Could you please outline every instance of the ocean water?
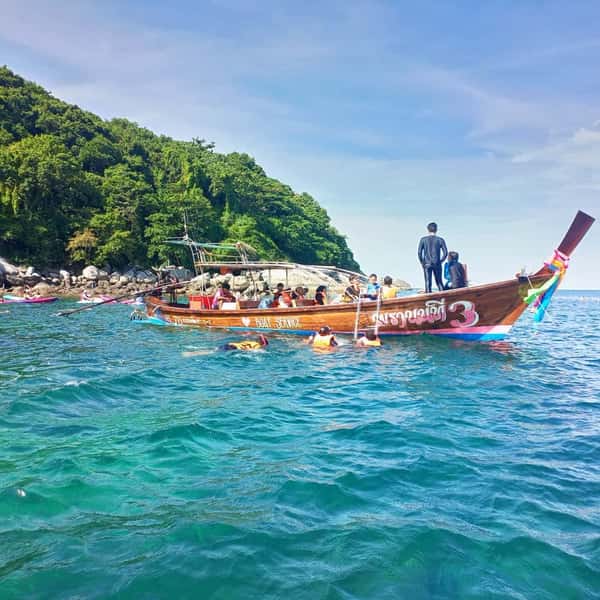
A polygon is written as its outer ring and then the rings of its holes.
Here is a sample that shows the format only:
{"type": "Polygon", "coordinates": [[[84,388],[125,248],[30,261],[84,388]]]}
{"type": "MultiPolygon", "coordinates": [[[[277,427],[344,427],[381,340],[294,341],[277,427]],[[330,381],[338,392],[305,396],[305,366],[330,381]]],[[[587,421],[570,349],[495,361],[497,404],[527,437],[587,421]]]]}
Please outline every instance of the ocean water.
{"type": "Polygon", "coordinates": [[[390,340],[382,349],[355,349],[348,344],[329,354],[318,354],[295,337],[272,337],[268,350],[243,354],[215,352],[215,347],[240,335],[129,323],[127,306],[106,306],[66,318],[54,315],[69,304],[0,307],[0,598],[287,598],[291,599],[420,598],[600,598],[600,292],[562,292],[555,298],[546,321],[536,326],[527,312],[506,341],[479,345],[421,336],[390,340]]]}

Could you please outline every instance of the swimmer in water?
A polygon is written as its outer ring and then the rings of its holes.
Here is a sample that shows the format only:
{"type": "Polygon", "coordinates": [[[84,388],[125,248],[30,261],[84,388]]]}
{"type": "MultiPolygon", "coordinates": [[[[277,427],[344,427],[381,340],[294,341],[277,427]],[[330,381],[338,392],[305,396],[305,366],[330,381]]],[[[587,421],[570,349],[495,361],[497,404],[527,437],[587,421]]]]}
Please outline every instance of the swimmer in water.
{"type": "Polygon", "coordinates": [[[229,342],[218,348],[220,350],[226,351],[233,350],[250,351],[264,348],[268,345],[268,341],[266,337],[261,333],[258,337],[258,341],[252,340],[242,340],[234,342],[229,342]]]}
{"type": "Polygon", "coordinates": [[[328,326],[324,326],[319,329],[319,331],[313,334],[308,338],[307,343],[312,345],[317,348],[330,348],[339,345],[330,327],[328,326]]]}
{"type": "Polygon", "coordinates": [[[365,336],[358,339],[356,343],[357,347],[380,347],[382,344],[381,340],[377,334],[374,331],[370,330],[366,332],[365,336]]]}
{"type": "MultiPolygon", "coordinates": [[[[229,342],[217,348],[216,351],[228,351],[232,350],[249,351],[258,350],[264,348],[268,345],[268,340],[263,334],[259,334],[258,341],[252,340],[242,340],[233,342],[229,342]]],[[[182,352],[182,356],[187,357],[185,358],[196,356],[204,356],[213,354],[216,350],[202,349],[200,350],[182,352]]]]}

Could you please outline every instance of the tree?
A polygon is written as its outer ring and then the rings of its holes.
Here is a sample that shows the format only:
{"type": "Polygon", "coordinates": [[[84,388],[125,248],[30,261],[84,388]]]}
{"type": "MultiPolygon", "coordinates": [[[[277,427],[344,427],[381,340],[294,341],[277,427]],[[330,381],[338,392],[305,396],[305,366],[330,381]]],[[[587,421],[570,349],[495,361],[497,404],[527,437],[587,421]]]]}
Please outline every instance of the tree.
{"type": "Polygon", "coordinates": [[[0,250],[17,258],[42,260],[50,264],[62,262],[66,244],[72,230],[73,210],[86,205],[94,194],[72,154],[52,135],[29,136],[0,149],[0,206],[7,228],[0,233],[0,250]]]}
{"type": "Polygon", "coordinates": [[[102,192],[104,199],[104,210],[91,218],[90,225],[98,237],[99,241],[96,258],[100,261],[107,261],[117,264],[143,261],[146,254],[143,241],[145,222],[151,208],[153,190],[140,173],[133,170],[127,165],[120,164],[106,169],[102,185],[102,192]]]}
{"type": "Polygon", "coordinates": [[[98,243],[98,239],[94,233],[89,229],[87,228],[82,231],[77,233],[71,237],[67,246],[71,259],[75,262],[84,262],[89,263],[91,260],[98,243]]]}

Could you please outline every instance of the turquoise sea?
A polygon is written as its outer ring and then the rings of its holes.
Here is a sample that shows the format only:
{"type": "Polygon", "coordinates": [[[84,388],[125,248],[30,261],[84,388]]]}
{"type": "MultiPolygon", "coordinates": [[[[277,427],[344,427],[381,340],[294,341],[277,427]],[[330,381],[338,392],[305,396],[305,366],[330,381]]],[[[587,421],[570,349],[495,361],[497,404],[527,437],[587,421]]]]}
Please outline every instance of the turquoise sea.
{"type": "Polygon", "coordinates": [[[600,598],[600,292],[560,292],[554,300],[547,321],[535,326],[528,312],[504,343],[467,343],[421,336],[388,341],[382,349],[357,350],[348,344],[329,354],[317,354],[295,337],[271,337],[268,350],[243,354],[216,352],[215,347],[240,335],[133,324],[127,306],[106,306],[66,318],[54,316],[58,310],[77,306],[67,302],[36,306],[0,306],[0,598],[118,598],[313,599],[600,598]]]}

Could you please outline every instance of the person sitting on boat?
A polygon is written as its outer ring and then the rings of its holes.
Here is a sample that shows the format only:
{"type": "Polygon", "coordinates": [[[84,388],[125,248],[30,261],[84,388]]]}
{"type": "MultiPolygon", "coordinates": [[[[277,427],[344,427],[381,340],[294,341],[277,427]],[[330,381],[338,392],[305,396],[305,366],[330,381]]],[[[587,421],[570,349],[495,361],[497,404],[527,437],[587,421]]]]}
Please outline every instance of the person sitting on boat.
{"type": "Polygon", "coordinates": [[[382,345],[381,339],[379,337],[373,330],[368,330],[365,335],[357,340],[356,345],[359,347],[378,347],[382,345]]]}
{"type": "Polygon", "coordinates": [[[28,287],[30,286],[25,286],[24,298],[28,299],[32,299],[37,298],[41,296],[38,290],[34,288],[28,287]]]}
{"type": "Polygon", "coordinates": [[[292,293],[291,288],[284,288],[278,298],[278,307],[282,308],[286,308],[292,306],[292,293]]]}
{"type": "Polygon", "coordinates": [[[367,285],[366,293],[364,297],[371,300],[377,300],[379,293],[381,287],[377,280],[377,275],[373,273],[369,277],[369,281],[367,285]]]}
{"type": "Polygon", "coordinates": [[[267,289],[262,292],[262,296],[259,302],[258,309],[265,309],[271,307],[274,301],[274,297],[272,293],[267,289]]]}
{"type": "Polygon", "coordinates": [[[393,281],[391,276],[385,276],[383,285],[381,289],[382,299],[388,299],[395,298],[398,291],[397,287],[393,286],[393,281]]]}
{"type": "Polygon", "coordinates": [[[356,302],[359,300],[361,292],[360,282],[357,276],[350,279],[350,285],[346,288],[342,297],[342,301],[348,303],[352,302],[356,302]]]}
{"type": "Polygon", "coordinates": [[[451,250],[448,254],[448,259],[444,266],[444,277],[446,281],[444,289],[455,289],[467,287],[465,270],[464,265],[459,262],[459,253],[451,250]]]}
{"type": "Polygon", "coordinates": [[[339,345],[330,327],[328,326],[324,326],[319,329],[319,331],[313,334],[308,338],[307,343],[312,345],[315,347],[319,347],[324,348],[329,347],[333,347],[339,345]]]}
{"type": "Polygon", "coordinates": [[[235,350],[247,351],[262,349],[268,345],[268,340],[263,334],[259,334],[257,341],[253,340],[242,340],[234,342],[228,342],[219,348],[224,351],[235,350]]]}
{"type": "Polygon", "coordinates": [[[215,309],[221,309],[223,303],[228,302],[236,302],[236,299],[230,289],[230,284],[226,281],[221,284],[218,284],[218,288],[216,293],[213,299],[212,308],[215,309]]]}
{"type": "Polygon", "coordinates": [[[276,288],[274,292],[274,296],[273,301],[271,306],[274,307],[278,307],[279,305],[279,300],[284,290],[284,284],[280,282],[276,286],[276,288]]]}
{"type": "Polygon", "coordinates": [[[291,305],[295,307],[304,305],[305,300],[305,296],[309,289],[302,286],[297,286],[291,294],[291,301],[292,299],[291,305]]]}
{"type": "Polygon", "coordinates": [[[315,299],[315,303],[319,305],[325,305],[329,302],[327,302],[326,286],[322,285],[321,285],[316,288],[315,299]]]}

